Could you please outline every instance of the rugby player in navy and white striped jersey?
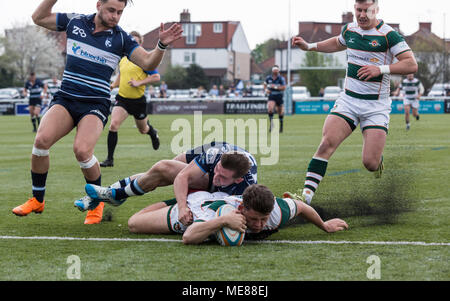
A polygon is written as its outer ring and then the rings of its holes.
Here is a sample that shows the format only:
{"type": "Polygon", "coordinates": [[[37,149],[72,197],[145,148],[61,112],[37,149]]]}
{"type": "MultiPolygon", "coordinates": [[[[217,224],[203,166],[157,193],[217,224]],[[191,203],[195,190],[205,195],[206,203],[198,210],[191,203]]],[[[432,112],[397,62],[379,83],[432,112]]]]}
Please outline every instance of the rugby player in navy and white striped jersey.
{"type": "MultiPolygon", "coordinates": [[[[101,176],[99,163],[93,153],[96,144],[108,119],[110,103],[110,78],[122,57],[126,56],[134,63],[144,70],[153,70],[157,68],[163,58],[165,47],[181,37],[182,29],[179,24],[172,25],[168,30],[164,30],[163,23],[160,27],[158,46],[152,51],[148,52],[143,48],[128,34],[117,25],[129,0],[97,0],[97,13],[90,15],[59,13],[51,12],[57,0],[43,0],[32,16],[34,23],[47,29],[55,31],[65,31],[67,35],[67,61],[63,77],[61,88],[56,95],[52,106],[43,118],[36,136],[32,153],[31,168],[33,197],[24,204],[13,209],[13,213],[19,216],[25,216],[32,212],[42,213],[45,204],[44,199],[47,175],[49,167],[49,150],[55,143],[68,134],[76,127],[77,131],[73,145],[73,149],[87,183],[101,184],[101,176]]],[[[98,223],[102,220],[103,204],[94,211],[89,211],[85,221],[86,224],[98,223]]]]}
{"type": "Polygon", "coordinates": [[[257,183],[257,166],[255,158],[244,149],[224,142],[213,142],[195,148],[177,156],[172,160],[161,160],[151,167],[147,172],[126,178],[113,184],[108,188],[90,184],[86,184],[86,191],[88,195],[79,200],[75,201],[75,206],[83,211],[94,208],[102,200],[116,206],[120,205],[129,197],[143,195],[159,187],[174,185],[174,191],[179,210],[178,215],[180,222],[187,226],[193,222],[193,216],[187,205],[187,196],[189,191],[193,189],[214,192],[218,191],[237,195],[242,194],[247,187],[257,183]]]}

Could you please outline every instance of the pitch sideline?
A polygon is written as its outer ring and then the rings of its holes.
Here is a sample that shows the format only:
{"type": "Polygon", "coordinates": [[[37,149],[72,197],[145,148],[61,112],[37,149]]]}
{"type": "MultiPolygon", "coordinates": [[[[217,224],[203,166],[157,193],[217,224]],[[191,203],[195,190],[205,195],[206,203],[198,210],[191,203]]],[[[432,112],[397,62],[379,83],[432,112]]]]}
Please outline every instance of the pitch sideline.
{"type": "MultiPolygon", "coordinates": [[[[279,240],[265,240],[263,241],[249,241],[245,243],[277,244],[302,244],[306,245],[325,244],[334,244],[339,245],[346,244],[369,245],[394,245],[431,246],[450,246],[450,243],[440,242],[441,243],[434,242],[430,243],[422,242],[394,241],[301,241],[279,240]]],[[[110,242],[168,242],[181,243],[182,241],[178,239],[150,238],[146,239],[132,238],[88,238],[66,237],[57,237],[33,236],[29,237],[11,236],[0,236],[0,240],[48,240],[71,241],[87,241],[110,242]]]]}

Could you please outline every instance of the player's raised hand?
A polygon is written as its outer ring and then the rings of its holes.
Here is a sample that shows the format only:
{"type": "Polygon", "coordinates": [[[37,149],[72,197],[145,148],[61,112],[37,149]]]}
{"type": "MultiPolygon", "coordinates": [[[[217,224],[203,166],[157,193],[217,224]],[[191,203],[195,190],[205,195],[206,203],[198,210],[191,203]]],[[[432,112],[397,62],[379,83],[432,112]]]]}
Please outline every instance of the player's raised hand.
{"type": "Polygon", "coordinates": [[[325,231],[329,233],[332,233],[348,229],[348,224],[343,220],[337,218],[335,219],[329,220],[324,223],[325,225],[325,231]]]}
{"type": "Polygon", "coordinates": [[[164,25],[165,24],[161,23],[159,33],[159,38],[161,42],[165,45],[169,45],[173,42],[181,38],[183,30],[181,25],[177,23],[173,24],[171,27],[166,30],[164,29],[164,25]]]}
{"type": "Polygon", "coordinates": [[[292,46],[297,46],[301,49],[305,51],[308,51],[308,44],[302,37],[296,36],[292,38],[292,46]]]}

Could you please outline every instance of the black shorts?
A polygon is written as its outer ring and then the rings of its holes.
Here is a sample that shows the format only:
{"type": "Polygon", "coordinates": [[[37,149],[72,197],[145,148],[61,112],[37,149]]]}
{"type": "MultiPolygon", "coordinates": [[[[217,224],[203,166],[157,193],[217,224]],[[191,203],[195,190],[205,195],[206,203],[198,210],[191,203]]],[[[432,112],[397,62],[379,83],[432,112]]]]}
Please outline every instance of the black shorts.
{"type": "Polygon", "coordinates": [[[142,98],[136,99],[130,99],[122,97],[121,96],[117,94],[116,97],[116,101],[114,106],[119,106],[125,109],[129,115],[133,115],[136,120],[144,120],[147,116],[147,102],[145,96],[140,97],[142,98]]]}
{"type": "Polygon", "coordinates": [[[103,103],[95,103],[80,101],[60,96],[56,94],[52,101],[51,106],[58,104],[64,107],[68,111],[72,118],[76,127],[81,119],[87,115],[94,115],[98,117],[102,121],[104,128],[107,123],[110,110],[109,104],[103,103]]]}
{"type": "Polygon", "coordinates": [[[42,106],[42,99],[40,98],[30,98],[29,101],[29,106],[43,107],[42,106]]]}
{"type": "Polygon", "coordinates": [[[282,95],[278,96],[274,95],[270,95],[272,96],[269,96],[268,101],[273,101],[275,102],[277,106],[281,106],[284,105],[283,97],[282,95]]]}

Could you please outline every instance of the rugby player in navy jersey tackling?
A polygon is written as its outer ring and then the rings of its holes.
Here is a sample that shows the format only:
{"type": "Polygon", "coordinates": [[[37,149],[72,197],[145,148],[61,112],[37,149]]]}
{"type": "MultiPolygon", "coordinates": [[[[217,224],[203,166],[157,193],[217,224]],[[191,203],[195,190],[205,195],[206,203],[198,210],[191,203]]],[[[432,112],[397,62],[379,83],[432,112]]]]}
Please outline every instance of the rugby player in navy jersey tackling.
{"type": "MultiPolygon", "coordinates": [[[[149,52],[139,46],[134,39],[117,25],[126,6],[130,0],[97,0],[97,13],[90,15],[58,13],[53,13],[52,9],[58,0],[43,0],[32,16],[34,23],[47,29],[55,31],[67,31],[67,61],[63,77],[61,88],[55,96],[52,106],[43,118],[35,138],[32,154],[31,165],[32,187],[33,197],[24,204],[13,209],[13,213],[19,216],[26,216],[32,212],[43,213],[45,203],[44,198],[47,175],[49,168],[49,150],[55,143],[68,134],[76,127],[77,129],[73,146],[73,150],[87,183],[101,185],[101,176],[99,163],[93,153],[96,144],[108,119],[110,103],[110,78],[122,57],[126,56],[134,63],[144,70],[153,70],[157,68],[163,58],[165,47],[180,38],[183,30],[179,24],[172,25],[167,31],[161,22],[158,45],[154,50],[149,52]]],[[[103,203],[94,210],[89,210],[84,224],[93,224],[102,222],[103,203]]]]}
{"type": "Polygon", "coordinates": [[[174,191],[178,207],[178,217],[181,223],[187,226],[193,222],[192,213],[187,205],[187,197],[190,189],[213,192],[217,191],[237,195],[242,194],[247,187],[257,183],[257,166],[255,158],[244,149],[224,142],[213,142],[193,149],[179,155],[172,160],[163,160],[158,162],[146,172],[126,178],[115,183],[108,188],[90,184],[86,184],[86,191],[88,195],[79,200],[75,201],[75,206],[82,211],[96,207],[101,200],[116,206],[120,205],[129,197],[143,195],[159,187],[174,185],[174,191]]]}

